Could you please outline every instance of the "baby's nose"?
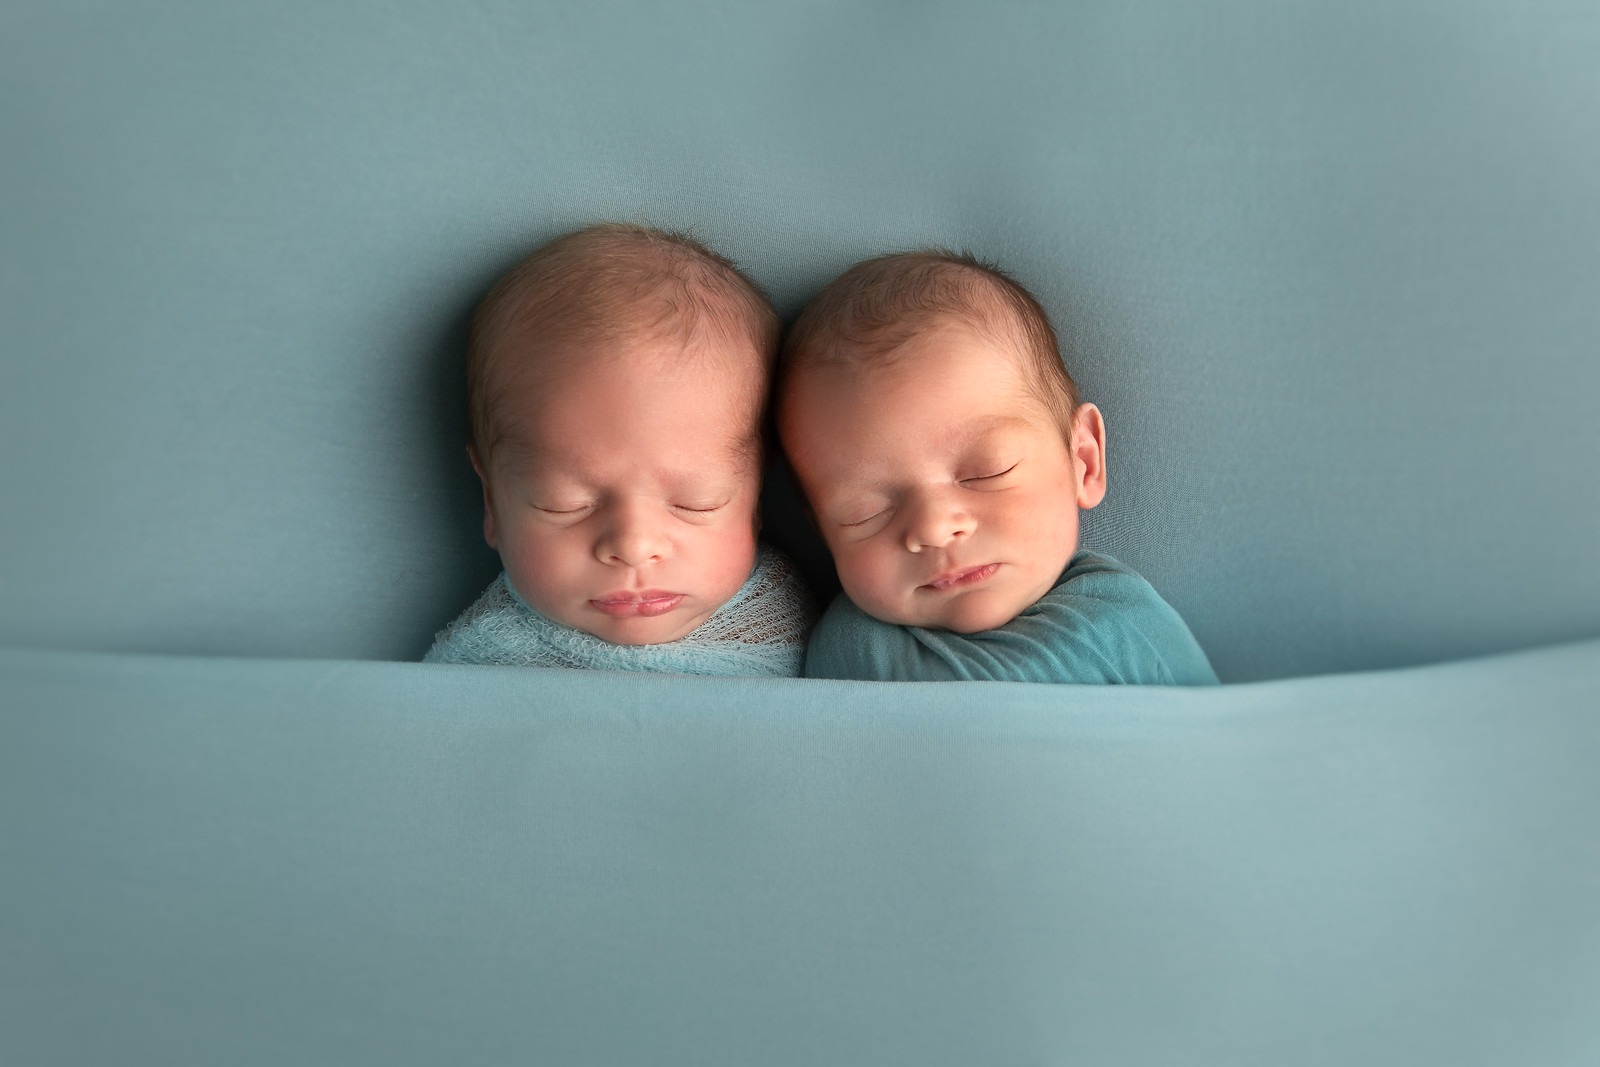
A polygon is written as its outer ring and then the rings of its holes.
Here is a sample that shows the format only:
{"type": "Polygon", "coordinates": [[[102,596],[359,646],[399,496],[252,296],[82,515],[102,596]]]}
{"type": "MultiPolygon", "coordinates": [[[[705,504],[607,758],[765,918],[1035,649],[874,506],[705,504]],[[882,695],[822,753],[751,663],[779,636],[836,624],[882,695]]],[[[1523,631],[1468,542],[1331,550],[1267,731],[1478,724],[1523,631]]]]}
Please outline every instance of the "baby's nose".
{"type": "Polygon", "coordinates": [[[939,494],[912,503],[908,509],[904,541],[906,548],[913,553],[945,547],[955,540],[971,533],[973,528],[973,517],[950,496],[939,494]]]}
{"type": "Polygon", "coordinates": [[[661,523],[656,521],[641,508],[621,507],[615,511],[596,544],[596,556],[602,563],[635,567],[662,560],[668,552],[669,544],[661,523]]]}

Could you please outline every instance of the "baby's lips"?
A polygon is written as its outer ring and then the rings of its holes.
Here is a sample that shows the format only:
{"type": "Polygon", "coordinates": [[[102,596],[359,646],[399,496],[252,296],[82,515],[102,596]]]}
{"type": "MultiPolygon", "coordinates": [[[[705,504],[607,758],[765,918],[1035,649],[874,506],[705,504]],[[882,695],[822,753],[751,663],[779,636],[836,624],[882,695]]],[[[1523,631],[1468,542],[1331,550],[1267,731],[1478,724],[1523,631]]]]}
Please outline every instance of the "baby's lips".
{"type": "Polygon", "coordinates": [[[685,594],[656,590],[609,593],[601,597],[590,600],[591,606],[603,613],[616,618],[639,617],[655,617],[673,610],[683,601],[685,594]]]}
{"type": "Polygon", "coordinates": [[[926,587],[939,591],[959,586],[974,584],[990,578],[998,569],[999,563],[990,563],[947,572],[926,583],[926,587]]]}

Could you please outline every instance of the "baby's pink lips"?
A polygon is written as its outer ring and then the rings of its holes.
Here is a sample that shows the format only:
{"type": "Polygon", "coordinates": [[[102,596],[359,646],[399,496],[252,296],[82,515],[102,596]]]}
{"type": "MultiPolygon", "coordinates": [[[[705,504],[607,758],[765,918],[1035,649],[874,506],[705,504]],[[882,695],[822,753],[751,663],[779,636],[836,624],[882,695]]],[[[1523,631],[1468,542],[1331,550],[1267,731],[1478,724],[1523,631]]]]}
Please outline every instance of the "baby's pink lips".
{"type": "Polygon", "coordinates": [[[590,604],[598,611],[614,617],[652,617],[664,614],[676,608],[685,599],[685,594],[656,590],[612,592],[590,600],[590,604]]]}
{"type": "Polygon", "coordinates": [[[944,573],[927,583],[924,587],[940,591],[956,587],[978,583],[992,576],[999,569],[1000,563],[990,563],[944,573]]]}

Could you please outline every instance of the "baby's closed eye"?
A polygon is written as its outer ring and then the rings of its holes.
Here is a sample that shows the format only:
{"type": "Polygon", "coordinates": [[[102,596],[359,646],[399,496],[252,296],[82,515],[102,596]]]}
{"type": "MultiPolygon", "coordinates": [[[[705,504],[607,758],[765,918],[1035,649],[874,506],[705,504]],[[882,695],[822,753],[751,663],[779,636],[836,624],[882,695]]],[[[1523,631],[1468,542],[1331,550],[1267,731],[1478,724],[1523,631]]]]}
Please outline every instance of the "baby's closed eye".
{"type": "Polygon", "coordinates": [[[868,526],[878,520],[888,517],[894,509],[892,503],[883,502],[860,505],[848,508],[841,508],[836,511],[838,525],[847,528],[860,528],[868,526]]]}
{"type": "Polygon", "coordinates": [[[725,500],[719,503],[711,502],[673,503],[669,506],[676,512],[694,515],[709,515],[721,511],[732,501],[725,500]]]}
{"type": "Polygon", "coordinates": [[[1015,473],[1020,465],[1019,461],[1005,466],[993,465],[978,468],[982,470],[989,469],[990,473],[974,474],[958,479],[960,485],[972,487],[989,487],[1015,473]],[[998,470],[991,469],[996,466],[1001,466],[998,470]]]}

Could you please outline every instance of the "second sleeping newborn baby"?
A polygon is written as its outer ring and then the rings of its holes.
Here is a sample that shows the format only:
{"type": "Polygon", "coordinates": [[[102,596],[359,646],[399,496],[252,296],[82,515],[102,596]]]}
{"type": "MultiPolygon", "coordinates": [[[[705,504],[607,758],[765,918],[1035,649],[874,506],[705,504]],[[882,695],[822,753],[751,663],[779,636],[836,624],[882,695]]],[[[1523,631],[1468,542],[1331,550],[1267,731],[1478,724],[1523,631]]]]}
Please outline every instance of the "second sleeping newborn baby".
{"type": "Polygon", "coordinates": [[[1002,272],[967,256],[931,251],[882,257],[853,266],[807,306],[785,341],[777,407],[782,441],[836,566],[844,590],[817,626],[805,659],[807,676],[909,681],[947,679],[1142,684],[1215,684],[1217,676],[1183,620],[1143,578],[1106,556],[1078,550],[1079,510],[1098,505],[1106,492],[1105,427],[1097,406],[1079,400],[1046,315],[1032,295],[1002,272]]]}
{"type": "Polygon", "coordinates": [[[638,226],[604,223],[556,239],[516,266],[491,289],[474,316],[468,345],[469,451],[483,489],[485,538],[499,552],[505,571],[472,607],[438,635],[426,661],[708,674],[797,675],[813,610],[800,578],[782,555],[757,543],[757,508],[763,465],[763,416],[779,331],[777,316],[759,290],[725,259],[689,238],[638,226]]]}

